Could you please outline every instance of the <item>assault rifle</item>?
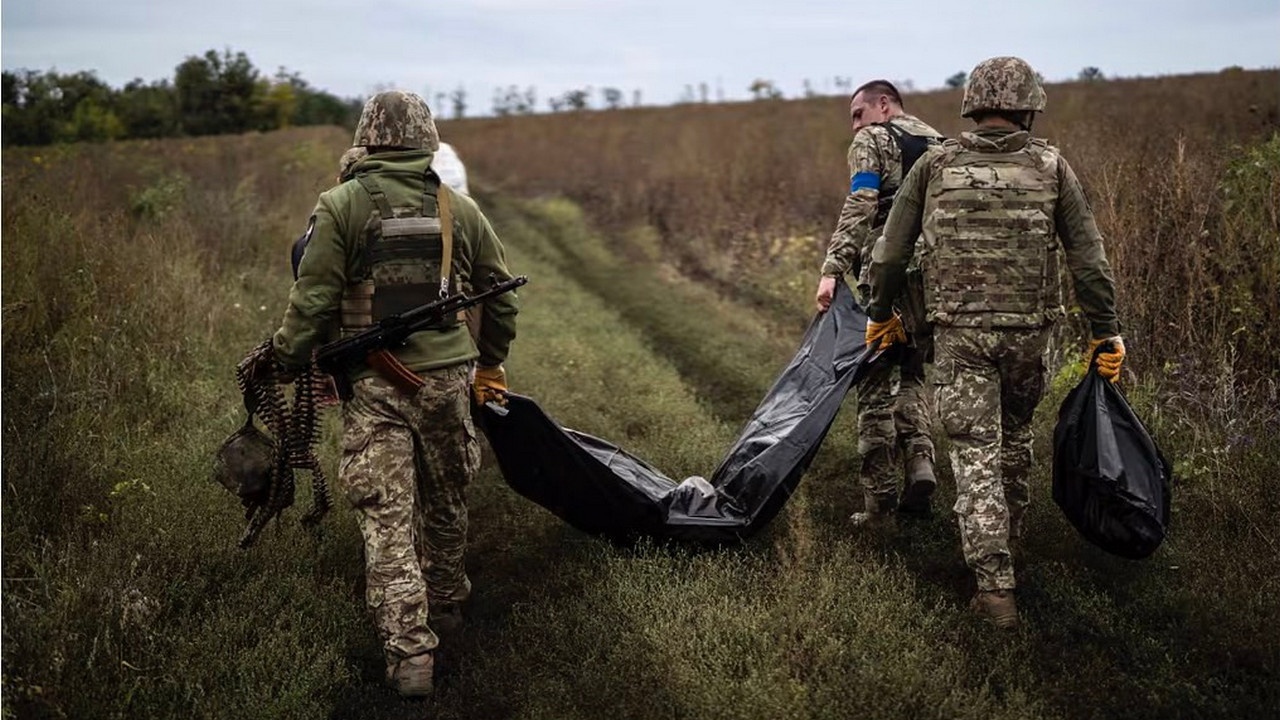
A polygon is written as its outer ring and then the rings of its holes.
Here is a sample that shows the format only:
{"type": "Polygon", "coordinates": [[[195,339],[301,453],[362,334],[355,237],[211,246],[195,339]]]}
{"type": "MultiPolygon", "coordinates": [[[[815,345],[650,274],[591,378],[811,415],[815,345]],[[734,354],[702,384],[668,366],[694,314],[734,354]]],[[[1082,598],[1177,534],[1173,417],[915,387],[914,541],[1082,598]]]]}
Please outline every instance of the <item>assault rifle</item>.
{"type": "Polygon", "coordinates": [[[340,397],[344,400],[352,398],[353,388],[345,370],[360,362],[366,362],[388,380],[407,393],[414,392],[423,385],[422,380],[402,365],[390,350],[404,345],[412,334],[436,324],[486,300],[501,295],[527,283],[527,276],[517,276],[505,281],[495,283],[488,289],[471,296],[460,293],[447,296],[402,313],[382,319],[376,324],[354,335],[322,346],[317,354],[316,365],[321,371],[333,376],[340,397]]]}

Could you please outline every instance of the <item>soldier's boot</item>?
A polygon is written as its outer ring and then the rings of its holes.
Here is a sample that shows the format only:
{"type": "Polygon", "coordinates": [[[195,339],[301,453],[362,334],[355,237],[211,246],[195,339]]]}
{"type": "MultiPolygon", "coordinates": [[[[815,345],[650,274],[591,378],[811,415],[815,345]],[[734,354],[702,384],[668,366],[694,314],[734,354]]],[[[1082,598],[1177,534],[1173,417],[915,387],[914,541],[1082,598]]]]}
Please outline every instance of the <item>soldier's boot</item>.
{"type": "Polygon", "coordinates": [[[402,659],[395,663],[388,665],[386,675],[387,683],[403,697],[424,697],[430,695],[433,690],[434,658],[431,652],[402,659]]]}
{"type": "Polygon", "coordinates": [[[911,457],[907,464],[906,473],[906,485],[899,508],[902,513],[917,515],[928,515],[931,511],[931,497],[937,487],[937,483],[932,459],[922,453],[911,457]]]}
{"type": "Polygon", "coordinates": [[[858,528],[875,531],[886,531],[891,532],[897,529],[897,521],[896,512],[898,501],[896,495],[879,496],[869,493],[864,493],[864,511],[853,513],[850,518],[853,525],[858,528]]]}
{"type": "Polygon", "coordinates": [[[461,631],[464,621],[460,603],[452,602],[436,601],[430,603],[429,618],[428,623],[431,629],[438,635],[453,635],[461,631]]]}
{"type": "MultiPolygon", "coordinates": [[[[461,631],[464,624],[463,606],[471,596],[472,586],[470,579],[463,573],[460,585],[452,578],[427,576],[428,586],[438,588],[449,588],[449,592],[438,594],[429,593],[428,598],[429,613],[428,618],[428,626],[438,635],[442,633],[452,635],[461,631]]],[[[429,563],[422,561],[424,573],[428,573],[429,563]]]]}
{"type": "Polygon", "coordinates": [[[1019,625],[1019,617],[1013,591],[1006,589],[979,591],[972,598],[970,606],[973,611],[984,616],[999,628],[1004,629],[1013,629],[1019,625]]]}

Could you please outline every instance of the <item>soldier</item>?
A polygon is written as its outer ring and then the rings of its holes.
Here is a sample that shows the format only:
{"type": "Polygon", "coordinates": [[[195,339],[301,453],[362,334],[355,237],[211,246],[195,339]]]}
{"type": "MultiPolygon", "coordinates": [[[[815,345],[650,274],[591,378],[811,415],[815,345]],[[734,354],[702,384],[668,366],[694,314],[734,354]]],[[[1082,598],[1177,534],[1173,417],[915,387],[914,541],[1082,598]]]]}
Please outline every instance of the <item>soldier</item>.
{"type": "MultiPolygon", "coordinates": [[[[357,511],[364,540],[368,602],[384,646],[387,681],[404,696],[421,696],[431,692],[437,637],[430,625],[456,619],[471,589],[463,564],[468,519],[464,493],[481,459],[469,407],[469,384],[477,402],[504,401],[506,379],[502,364],[515,334],[517,297],[510,292],[483,303],[476,339],[458,317],[446,319],[437,327],[414,334],[403,348],[394,349],[391,360],[419,377],[425,386],[410,395],[368,365],[348,369],[354,396],[344,403],[340,473],[348,498],[357,511]],[[473,363],[478,363],[473,384],[467,380],[473,363]]],[[[354,177],[321,194],[307,229],[308,240],[281,327],[274,336],[276,371],[283,378],[309,361],[313,350],[338,326],[343,334],[358,331],[389,315],[429,302],[442,292],[454,292],[510,278],[501,242],[473,201],[443,185],[429,167],[439,139],[428,105],[411,92],[387,91],[366,102],[352,144],[369,152],[353,169],[354,177]]]]}
{"type": "MultiPolygon", "coordinates": [[[[917,273],[912,270],[912,290],[895,302],[909,319],[913,342],[874,365],[868,376],[858,385],[859,480],[863,489],[864,510],[851,516],[854,524],[878,526],[893,520],[895,511],[926,513],[936,484],[928,398],[924,390],[924,364],[931,349],[931,335],[917,308],[922,304],[917,273]],[[905,487],[900,505],[898,487],[905,461],[905,487]]],[[[857,89],[850,101],[850,118],[854,136],[848,152],[851,179],[850,188],[824,261],[815,299],[820,312],[829,308],[837,277],[849,273],[859,277],[858,285],[865,295],[870,285],[867,259],[885,221],[902,178],[926,149],[942,139],[936,130],[904,111],[901,96],[891,82],[875,79],[857,89]]]]}
{"type": "Polygon", "coordinates": [[[918,236],[923,238],[920,263],[925,275],[927,316],[935,324],[937,411],[952,445],[950,456],[957,483],[957,514],[964,556],[978,583],[971,607],[1004,629],[1018,624],[1010,540],[1019,540],[1029,499],[1032,414],[1045,389],[1047,348],[1052,324],[1064,314],[1059,279],[1059,238],[1078,302],[1091,326],[1090,352],[1107,342],[1097,361],[1101,375],[1116,380],[1125,351],[1115,310],[1114,285],[1099,232],[1075,174],[1057,150],[1029,133],[1036,113],[1045,109],[1045,94],[1033,69],[1019,58],[999,57],[983,61],[971,72],[962,101],[962,116],[976,121],[976,129],[929,151],[905,178],[885,227],[884,243],[872,253],[872,272],[877,281],[869,308],[868,341],[903,342],[906,336],[891,303],[903,286],[918,236]]]}

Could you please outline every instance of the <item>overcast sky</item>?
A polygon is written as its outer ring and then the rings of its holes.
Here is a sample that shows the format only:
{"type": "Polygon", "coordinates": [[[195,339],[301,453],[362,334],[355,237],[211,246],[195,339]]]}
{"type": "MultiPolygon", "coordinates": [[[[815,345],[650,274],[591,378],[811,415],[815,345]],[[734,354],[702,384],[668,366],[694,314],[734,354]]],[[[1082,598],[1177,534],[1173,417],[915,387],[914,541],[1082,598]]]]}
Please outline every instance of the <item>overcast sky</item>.
{"type": "Polygon", "coordinates": [[[0,8],[3,69],[90,70],[116,88],[134,78],[167,79],[184,58],[210,49],[242,51],[267,75],[283,65],[315,86],[345,97],[366,96],[376,87],[394,86],[434,95],[464,85],[473,114],[489,111],[495,86],[536,86],[540,111],[549,97],[577,87],[619,87],[629,104],[637,88],[645,105],[675,102],[687,87],[707,83],[712,98],[746,99],[753,78],[771,79],[786,96],[799,95],[806,78],[818,92],[835,92],[832,77],[911,79],[920,90],[941,86],[946,78],[992,55],[1019,54],[1050,80],[1073,77],[1083,66],[1097,66],[1108,75],[1130,76],[1280,66],[1280,0],[1104,0],[1040,1],[884,0],[877,2],[756,0],[382,0],[373,3],[342,0],[5,0],[0,8]]]}

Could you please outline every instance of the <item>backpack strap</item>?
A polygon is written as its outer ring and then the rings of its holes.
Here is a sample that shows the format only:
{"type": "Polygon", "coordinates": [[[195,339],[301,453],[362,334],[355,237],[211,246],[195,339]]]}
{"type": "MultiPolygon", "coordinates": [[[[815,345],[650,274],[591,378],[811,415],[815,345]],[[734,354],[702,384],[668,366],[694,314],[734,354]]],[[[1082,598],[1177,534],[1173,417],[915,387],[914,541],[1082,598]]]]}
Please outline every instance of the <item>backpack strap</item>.
{"type": "MultiPolygon", "coordinates": [[[[899,127],[890,120],[875,124],[886,130],[897,144],[900,152],[901,176],[899,186],[916,162],[934,145],[941,142],[944,138],[911,134],[899,127]]],[[[882,183],[877,205],[877,210],[874,222],[875,226],[884,225],[899,187],[887,190],[882,183]]]]}
{"type": "MultiPolygon", "coordinates": [[[[377,181],[371,174],[359,173],[355,178],[364,189],[371,197],[374,202],[379,214],[379,222],[396,217],[385,194],[377,181]]],[[[368,241],[362,243],[362,272],[369,273],[373,262],[373,249],[368,241]]],[[[370,294],[373,288],[369,288],[370,294]]]]}
{"type": "Polygon", "coordinates": [[[361,185],[371,196],[379,212],[383,219],[395,218],[395,214],[385,194],[376,180],[371,174],[361,173],[356,176],[357,180],[361,185]]]}

